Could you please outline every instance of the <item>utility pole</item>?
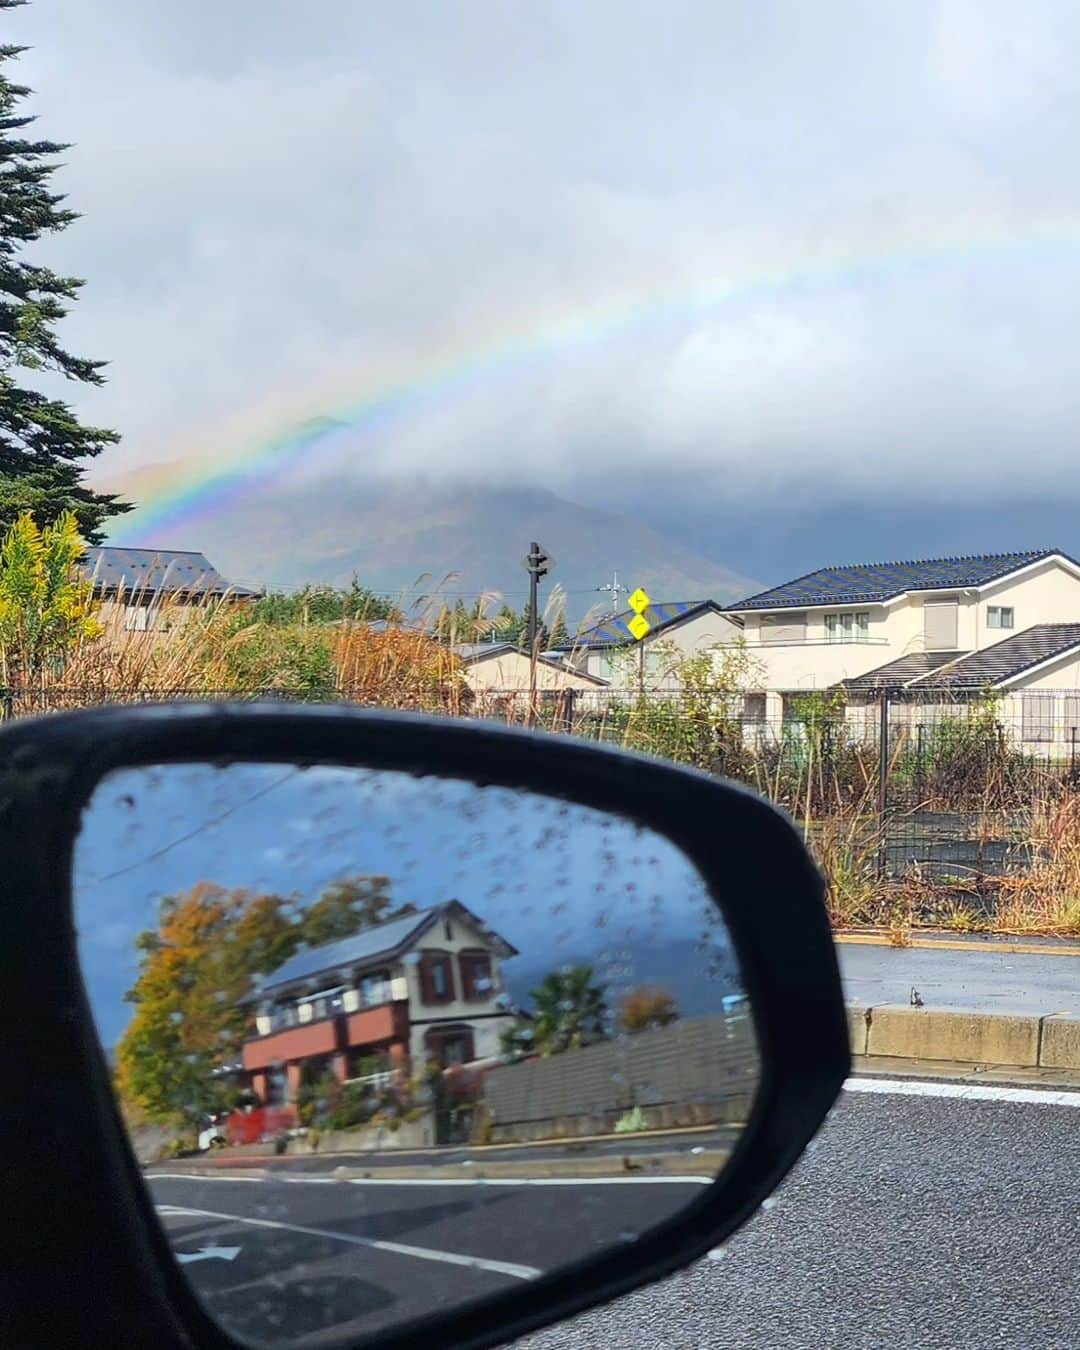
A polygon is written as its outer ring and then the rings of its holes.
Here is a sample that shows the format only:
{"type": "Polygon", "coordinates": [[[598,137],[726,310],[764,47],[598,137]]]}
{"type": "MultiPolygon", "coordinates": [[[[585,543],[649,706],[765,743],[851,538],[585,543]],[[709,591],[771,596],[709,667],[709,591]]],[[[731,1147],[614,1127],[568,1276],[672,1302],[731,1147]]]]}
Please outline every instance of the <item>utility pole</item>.
{"type": "Polygon", "coordinates": [[[554,564],[554,559],[545,553],[539,544],[535,541],[530,544],[530,551],[522,563],[530,577],[529,594],[528,639],[529,646],[530,668],[528,726],[535,726],[536,708],[538,621],[538,587],[540,579],[547,575],[554,564]]]}
{"type": "Polygon", "coordinates": [[[610,594],[612,606],[612,617],[619,613],[619,594],[622,592],[627,592],[628,588],[621,585],[618,580],[617,570],[614,570],[612,582],[608,584],[596,588],[598,592],[610,594]]]}

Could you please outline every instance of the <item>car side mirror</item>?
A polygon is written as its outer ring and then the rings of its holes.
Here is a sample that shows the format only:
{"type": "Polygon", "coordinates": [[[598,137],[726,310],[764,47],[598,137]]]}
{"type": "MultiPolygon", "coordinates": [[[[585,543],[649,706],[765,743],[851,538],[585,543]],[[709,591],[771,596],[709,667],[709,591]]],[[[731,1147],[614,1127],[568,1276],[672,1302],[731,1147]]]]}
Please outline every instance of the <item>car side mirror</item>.
{"type": "Polygon", "coordinates": [[[823,1121],[849,1069],[847,1024],[819,874],[791,822],[746,790],[682,768],[566,739],[444,719],[318,707],[181,704],[96,710],[14,724],[0,732],[0,829],[11,897],[0,994],[19,1037],[6,1046],[5,1130],[19,1140],[20,1164],[4,1198],[12,1287],[42,1290],[63,1269],[65,1295],[4,1313],[9,1344],[484,1346],[499,1344],[673,1272],[723,1242],[773,1191],[823,1121]]]}

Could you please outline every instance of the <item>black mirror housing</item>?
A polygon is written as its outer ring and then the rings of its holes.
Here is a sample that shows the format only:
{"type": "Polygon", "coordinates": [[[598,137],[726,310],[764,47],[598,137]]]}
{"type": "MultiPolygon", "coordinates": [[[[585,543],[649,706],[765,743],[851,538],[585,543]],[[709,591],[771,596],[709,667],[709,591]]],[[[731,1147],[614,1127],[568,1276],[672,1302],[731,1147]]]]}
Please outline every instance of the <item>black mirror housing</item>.
{"type": "Polygon", "coordinates": [[[0,850],[5,861],[5,936],[0,948],[1,1061],[4,1067],[3,1144],[12,1158],[0,1220],[3,1241],[0,1337],[5,1344],[226,1347],[235,1344],[202,1309],[176,1265],[153,1210],[115,1100],[80,972],[72,908],[72,854],[83,808],[102,777],[114,770],[151,764],[256,762],[381,768],[521,789],[626,816],[671,839],[697,868],[723,912],[753,1011],[762,1072],[752,1112],[729,1165],[689,1208],[626,1244],[530,1283],[362,1342],[389,1350],[498,1345],[670,1274],[720,1244],[753,1214],[790,1169],[823,1121],[850,1069],[847,1023],[820,875],[795,828],[780,812],[744,789],[686,769],[565,738],[425,716],[274,704],[179,704],[97,709],[18,722],[0,731],[0,850]]]}

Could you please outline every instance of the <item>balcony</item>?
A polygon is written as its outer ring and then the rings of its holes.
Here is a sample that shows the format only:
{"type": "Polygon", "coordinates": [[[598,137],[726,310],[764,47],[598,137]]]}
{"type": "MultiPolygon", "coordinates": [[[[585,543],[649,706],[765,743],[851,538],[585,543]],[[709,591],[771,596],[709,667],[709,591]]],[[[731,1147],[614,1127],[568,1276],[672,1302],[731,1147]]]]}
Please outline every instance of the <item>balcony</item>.
{"type": "Polygon", "coordinates": [[[348,1014],[345,1019],[345,1045],[350,1048],[407,1040],[409,1023],[407,999],[348,1014]]]}
{"type": "Polygon", "coordinates": [[[338,1048],[335,1019],[328,1019],[282,1030],[246,1042],[243,1047],[243,1058],[244,1068],[250,1071],[264,1069],[274,1064],[334,1053],[338,1048]]]}
{"type": "Polygon", "coordinates": [[[333,1054],[351,1048],[407,1041],[409,1024],[407,999],[346,1014],[339,1013],[301,1025],[281,1025],[276,1018],[270,1034],[249,1039],[243,1046],[243,1066],[248,1071],[262,1070],[274,1064],[333,1054]]]}

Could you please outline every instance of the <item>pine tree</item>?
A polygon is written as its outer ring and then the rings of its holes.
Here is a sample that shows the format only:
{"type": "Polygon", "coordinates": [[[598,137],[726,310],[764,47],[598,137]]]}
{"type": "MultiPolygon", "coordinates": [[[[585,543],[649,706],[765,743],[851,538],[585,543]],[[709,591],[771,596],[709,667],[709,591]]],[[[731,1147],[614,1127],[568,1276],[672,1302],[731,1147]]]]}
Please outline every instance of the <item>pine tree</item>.
{"type": "MultiPolygon", "coordinates": [[[[100,542],[105,519],[132,508],[113,495],[95,493],[81,482],[85,461],[119,439],[115,432],[82,424],[68,405],[17,381],[16,372],[44,373],[91,385],[103,384],[102,363],[72,356],[61,348],[53,330],[84,283],[19,258],[22,250],[45,235],[61,232],[77,218],[77,213],[61,205],[65,197],[48,191],[48,183],[57,166],[54,157],[68,148],[65,144],[23,138],[21,134],[36,118],[14,114],[30,90],[5,78],[2,65],[17,58],[26,48],[3,43],[0,47],[0,533],[8,529],[23,512],[30,512],[39,526],[50,524],[67,511],[73,512],[81,534],[90,544],[100,542]]],[[[27,0],[0,0],[0,12],[19,7],[27,0]]]]}

